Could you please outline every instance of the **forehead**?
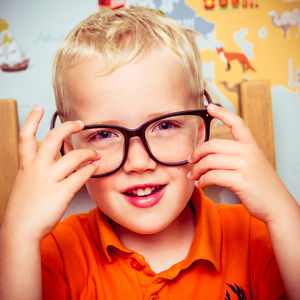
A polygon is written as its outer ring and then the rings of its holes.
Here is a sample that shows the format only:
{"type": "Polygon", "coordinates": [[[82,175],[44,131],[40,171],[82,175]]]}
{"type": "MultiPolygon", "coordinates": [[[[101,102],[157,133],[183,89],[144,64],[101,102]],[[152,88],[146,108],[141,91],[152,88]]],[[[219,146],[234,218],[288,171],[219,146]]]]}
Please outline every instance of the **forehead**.
{"type": "Polygon", "coordinates": [[[139,56],[135,60],[107,75],[102,75],[104,66],[100,55],[81,62],[69,69],[66,75],[65,86],[66,94],[72,110],[71,118],[81,119],[89,123],[97,121],[115,120],[124,121],[135,120],[138,122],[144,122],[148,115],[163,113],[186,109],[195,107],[195,102],[192,98],[190,85],[180,64],[171,54],[159,49],[152,49],[151,51],[139,56]]]}

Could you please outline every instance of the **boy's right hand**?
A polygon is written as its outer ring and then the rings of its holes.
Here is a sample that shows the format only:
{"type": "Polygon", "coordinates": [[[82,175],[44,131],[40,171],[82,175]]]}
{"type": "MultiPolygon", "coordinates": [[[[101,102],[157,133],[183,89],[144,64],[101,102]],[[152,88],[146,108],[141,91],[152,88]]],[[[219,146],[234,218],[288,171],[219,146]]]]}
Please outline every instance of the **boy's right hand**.
{"type": "Polygon", "coordinates": [[[35,136],[41,119],[43,115],[43,108],[37,105],[31,112],[27,118],[23,127],[20,132],[19,150],[20,158],[20,169],[10,196],[1,228],[5,228],[16,237],[28,240],[40,241],[45,236],[55,227],[62,217],[74,195],[84,184],[96,170],[98,161],[100,157],[98,153],[90,149],[73,150],[57,161],[56,158],[63,141],[72,134],[81,131],[84,125],[82,121],[68,121],[51,130],[39,148],[35,136]],[[85,166],[80,167],[81,163],[85,166]]]}

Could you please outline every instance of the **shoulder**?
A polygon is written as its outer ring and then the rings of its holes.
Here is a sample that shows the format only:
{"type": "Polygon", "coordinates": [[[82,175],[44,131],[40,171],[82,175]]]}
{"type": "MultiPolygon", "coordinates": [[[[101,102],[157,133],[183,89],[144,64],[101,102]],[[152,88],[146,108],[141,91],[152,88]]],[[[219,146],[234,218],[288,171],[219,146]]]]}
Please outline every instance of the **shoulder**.
{"type": "Polygon", "coordinates": [[[249,261],[249,266],[252,271],[254,270],[257,277],[260,273],[262,273],[263,267],[268,268],[269,264],[275,262],[274,254],[272,245],[267,228],[265,223],[255,218],[249,214],[243,205],[216,205],[216,208],[220,217],[221,228],[222,234],[223,246],[228,247],[234,247],[240,249],[244,248],[247,253],[249,261]]]}
{"type": "Polygon", "coordinates": [[[250,215],[246,210],[242,204],[228,205],[230,204],[216,204],[215,206],[219,217],[221,226],[223,230],[221,231],[239,231],[244,230],[248,231],[250,227],[252,217],[250,215]]]}
{"type": "Polygon", "coordinates": [[[72,215],[68,217],[59,223],[51,233],[42,240],[41,245],[41,250],[47,252],[52,251],[56,248],[67,247],[71,246],[84,239],[89,239],[89,237],[92,233],[90,227],[91,221],[97,213],[97,209],[94,209],[87,213],[83,213],[72,215]]]}
{"type": "Polygon", "coordinates": [[[58,235],[62,233],[60,232],[70,232],[80,230],[85,230],[88,226],[89,219],[94,212],[95,211],[94,209],[90,211],[90,212],[71,215],[65,219],[60,222],[55,228],[52,233],[55,235],[58,235]]]}
{"type": "Polygon", "coordinates": [[[230,204],[216,204],[216,209],[219,215],[222,227],[226,227],[229,230],[246,230],[249,234],[250,239],[256,238],[264,236],[268,236],[267,229],[265,223],[251,216],[242,204],[228,205],[230,204]]]}
{"type": "Polygon", "coordinates": [[[245,247],[249,249],[249,255],[259,253],[262,249],[267,252],[272,256],[273,254],[272,247],[267,228],[265,223],[251,216],[242,204],[233,205],[229,204],[213,204],[208,198],[207,206],[214,206],[209,209],[214,209],[218,218],[221,230],[222,241],[224,246],[227,244],[228,247],[245,247]]]}
{"type": "Polygon", "coordinates": [[[218,230],[223,238],[230,238],[235,237],[248,244],[252,239],[258,239],[260,238],[268,240],[268,232],[265,223],[251,216],[242,204],[216,204],[200,190],[196,190],[193,198],[196,210],[200,212],[199,217],[207,219],[210,227],[218,230]]]}
{"type": "Polygon", "coordinates": [[[225,218],[223,219],[229,218],[233,220],[233,219],[237,221],[245,220],[249,219],[249,214],[242,204],[215,204],[216,209],[221,218],[225,218]]]}
{"type": "Polygon", "coordinates": [[[219,235],[220,247],[216,247],[216,251],[220,256],[220,273],[226,282],[235,283],[241,286],[251,294],[253,299],[280,299],[284,292],[283,287],[266,225],[261,221],[251,216],[242,204],[236,205],[215,204],[208,198],[201,195],[201,204],[200,208],[203,211],[202,216],[208,218],[209,230],[211,236],[215,231],[219,235]]]}

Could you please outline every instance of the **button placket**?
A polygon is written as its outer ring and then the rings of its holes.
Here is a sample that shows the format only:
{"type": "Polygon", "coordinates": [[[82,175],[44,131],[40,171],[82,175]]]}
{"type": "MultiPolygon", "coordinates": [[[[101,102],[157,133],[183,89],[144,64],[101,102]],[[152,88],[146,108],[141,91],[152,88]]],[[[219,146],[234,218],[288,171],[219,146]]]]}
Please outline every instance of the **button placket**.
{"type": "Polygon", "coordinates": [[[132,258],[130,262],[131,267],[138,271],[139,271],[144,267],[134,258],[132,258]]]}
{"type": "Polygon", "coordinates": [[[168,280],[166,280],[158,275],[152,282],[152,283],[148,288],[145,295],[145,299],[152,300],[167,299],[168,289],[168,280]]]}
{"type": "Polygon", "coordinates": [[[160,297],[158,296],[160,295],[154,294],[150,296],[149,300],[159,300],[160,297]]]}

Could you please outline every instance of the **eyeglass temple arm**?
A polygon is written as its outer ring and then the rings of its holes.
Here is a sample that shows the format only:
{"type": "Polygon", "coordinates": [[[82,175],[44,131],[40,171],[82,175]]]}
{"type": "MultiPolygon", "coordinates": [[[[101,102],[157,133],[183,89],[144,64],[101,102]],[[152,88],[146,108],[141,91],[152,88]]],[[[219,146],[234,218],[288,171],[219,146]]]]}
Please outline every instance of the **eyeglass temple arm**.
{"type": "Polygon", "coordinates": [[[212,103],[212,100],[210,96],[206,90],[204,90],[204,95],[208,103],[208,104],[212,103]]]}
{"type": "MultiPolygon", "coordinates": [[[[51,130],[55,127],[55,123],[58,116],[58,112],[56,110],[51,119],[50,126],[50,130],[51,130]]],[[[64,151],[64,143],[62,143],[60,150],[61,155],[63,156],[65,154],[64,151]]]]}
{"type": "Polygon", "coordinates": [[[56,110],[51,119],[50,126],[50,130],[52,130],[55,126],[56,120],[58,116],[58,112],[56,110]]]}
{"type": "Polygon", "coordinates": [[[211,98],[211,97],[205,89],[204,92],[203,92],[206,99],[208,103],[207,105],[208,107],[208,104],[214,104],[219,106],[223,106],[221,104],[217,103],[213,103],[212,99],[211,98]]]}

